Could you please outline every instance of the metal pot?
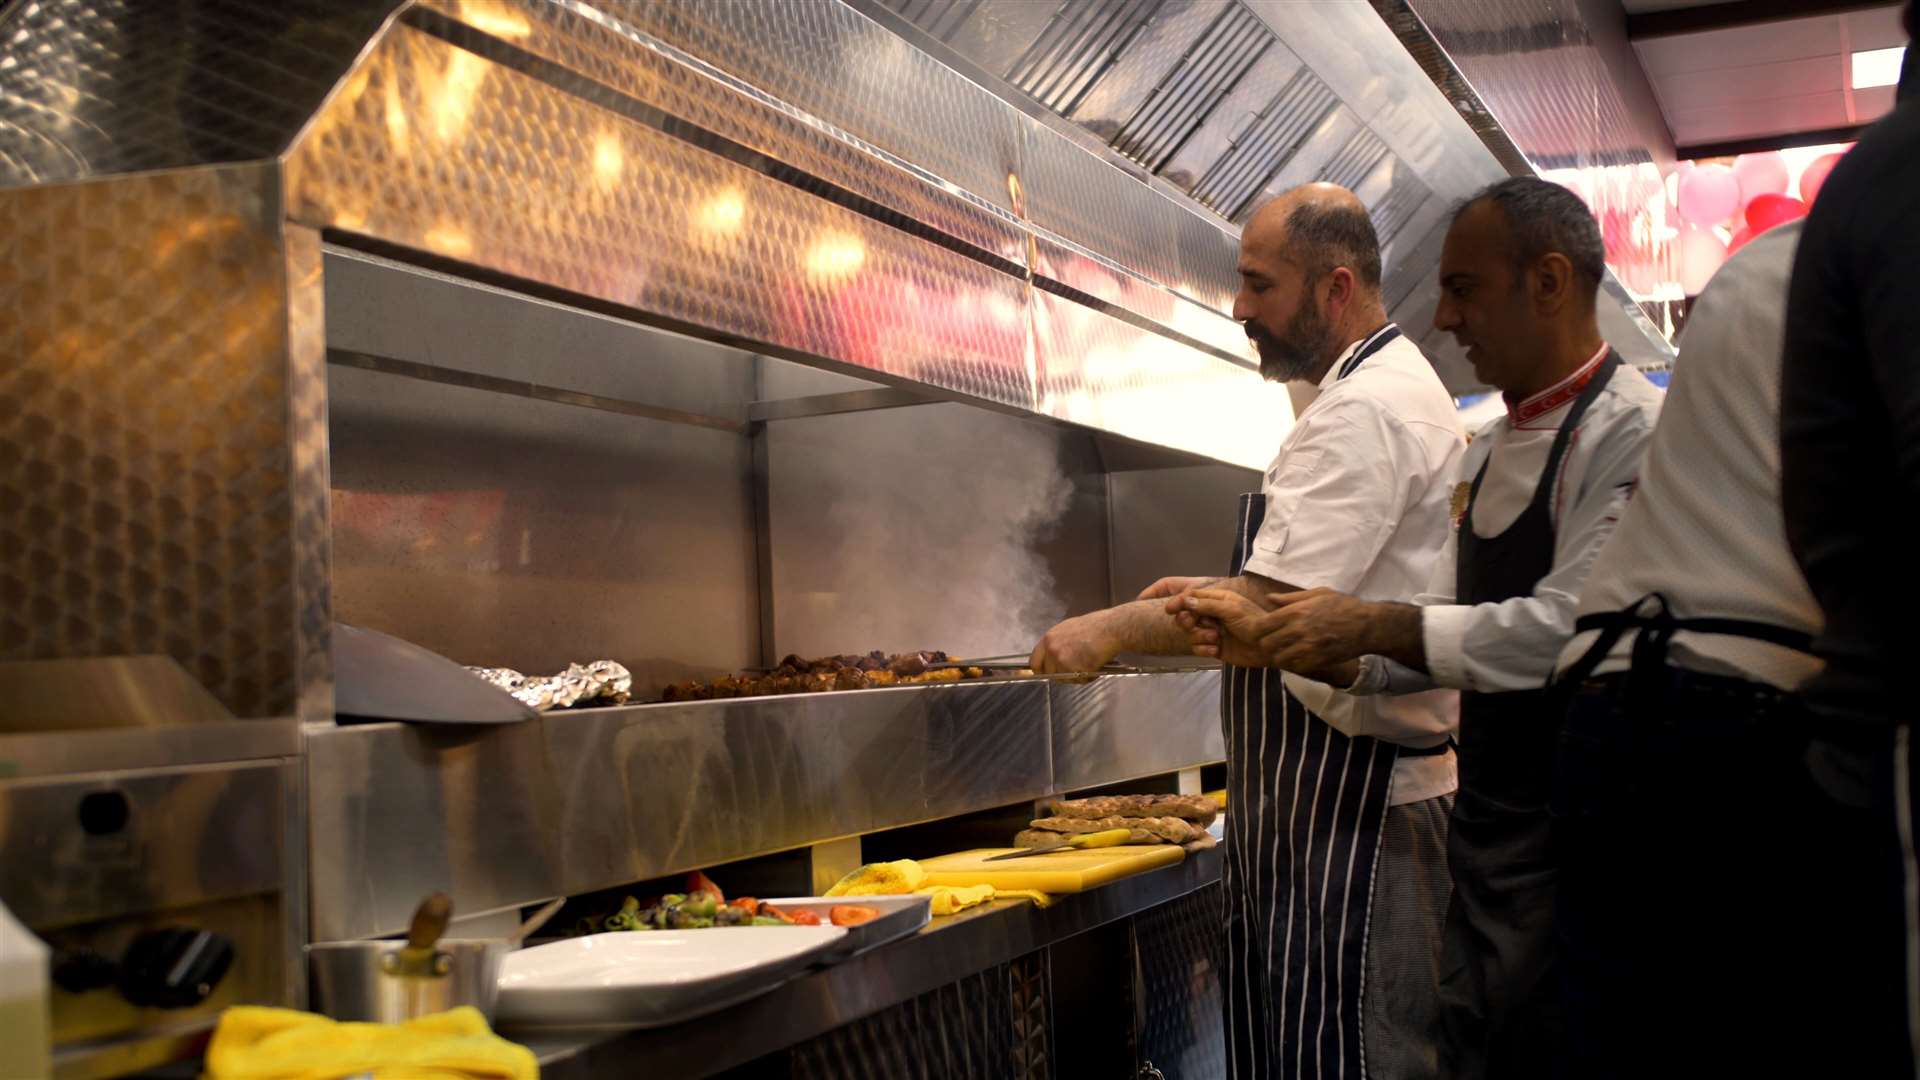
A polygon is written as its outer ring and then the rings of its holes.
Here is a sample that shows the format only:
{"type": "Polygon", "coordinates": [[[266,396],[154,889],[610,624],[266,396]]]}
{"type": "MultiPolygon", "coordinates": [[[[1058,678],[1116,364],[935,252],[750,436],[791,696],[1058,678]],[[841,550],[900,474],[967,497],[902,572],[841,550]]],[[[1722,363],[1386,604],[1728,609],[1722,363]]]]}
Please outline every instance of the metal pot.
{"type": "Polygon", "coordinates": [[[409,946],[405,940],[388,940],[313,944],[307,947],[313,1010],[338,1020],[396,1023],[466,1004],[477,1008],[491,1023],[495,1009],[499,971],[504,956],[516,946],[506,939],[484,940],[443,940],[434,945],[430,970],[412,973],[399,954],[409,946]]]}

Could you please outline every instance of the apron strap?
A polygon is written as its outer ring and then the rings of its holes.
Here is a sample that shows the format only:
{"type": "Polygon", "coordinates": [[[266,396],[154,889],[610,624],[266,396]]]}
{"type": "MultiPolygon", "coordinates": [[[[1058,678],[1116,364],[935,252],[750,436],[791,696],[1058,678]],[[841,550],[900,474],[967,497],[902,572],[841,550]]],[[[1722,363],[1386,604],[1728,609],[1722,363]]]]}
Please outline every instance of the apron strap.
{"type": "Polygon", "coordinates": [[[1587,614],[1576,619],[1575,634],[1598,630],[1599,634],[1591,646],[1558,680],[1550,680],[1550,685],[1577,686],[1592,674],[1629,630],[1639,630],[1631,658],[1631,671],[1645,674],[1665,665],[1672,636],[1681,631],[1755,639],[1811,655],[1813,640],[1809,633],[1758,621],[1716,617],[1681,618],[1674,616],[1664,595],[1652,592],[1623,611],[1587,614]]]}

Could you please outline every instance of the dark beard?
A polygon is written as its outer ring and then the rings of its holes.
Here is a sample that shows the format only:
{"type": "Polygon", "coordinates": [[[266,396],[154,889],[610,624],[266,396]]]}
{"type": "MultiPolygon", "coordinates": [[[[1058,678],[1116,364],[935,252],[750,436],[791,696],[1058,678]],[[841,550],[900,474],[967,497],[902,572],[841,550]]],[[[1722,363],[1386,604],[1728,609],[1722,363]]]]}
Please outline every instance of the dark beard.
{"type": "Polygon", "coordinates": [[[1290,320],[1283,336],[1275,336],[1258,324],[1250,321],[1246,325],[1246,334],[1255,342],[1260,358],[1260,373],[1268,381],[1287,382],[1305,379],[1318,367],[1329,337],[1329,329],[1316,310],[1303,305],[1290,320]]]}

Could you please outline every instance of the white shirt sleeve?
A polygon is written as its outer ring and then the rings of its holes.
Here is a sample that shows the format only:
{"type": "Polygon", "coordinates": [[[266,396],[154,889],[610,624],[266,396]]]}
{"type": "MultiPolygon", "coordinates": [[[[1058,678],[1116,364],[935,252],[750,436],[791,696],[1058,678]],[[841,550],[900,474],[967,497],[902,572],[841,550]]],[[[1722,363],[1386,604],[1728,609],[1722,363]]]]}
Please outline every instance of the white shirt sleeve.
{"type": "MultiPolygon", "coordinates": [[[[1572,634],[1580,594],[1598,553],[1613,531],[1637,480],[1653,417],[1639,407],[1623,403],[1603,416],[1592,417],[1576,432],[1569,447],[1556,499],[1554,564],[1529,595],[1471,606],[1452,603],[1452,588],[1423,597],[1423,639],[1428,669],[1435,684],[1473,691],[1492,692],[1539,689],[1549,683],[1560,651],[1572,634]]],[[[1455,540],[1451,539],[1438,571],[1452,572],[1455,540]]]]}
{"type": "Polygon", "coordinates": [[[1265,515],[1244,570],[1300,589],[1326,587],[1350,593],[1357,589],[1408,508],[1407,477],[1415,462],[1422,460],[1423,448],[1404,424],[1366,397],[1336,401],[1310,415],[1266,475],[1263,489],[1266,496],[1265,515]]]}

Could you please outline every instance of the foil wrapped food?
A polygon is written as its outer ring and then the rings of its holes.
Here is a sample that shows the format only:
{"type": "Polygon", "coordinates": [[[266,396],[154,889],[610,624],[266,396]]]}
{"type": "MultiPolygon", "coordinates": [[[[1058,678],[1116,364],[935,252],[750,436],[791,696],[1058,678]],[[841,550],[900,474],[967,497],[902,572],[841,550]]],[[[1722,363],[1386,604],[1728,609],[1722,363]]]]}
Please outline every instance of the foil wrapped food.
{"type": "Polygon", "coordinates": [[[587,664],[571,663],[565,671],[549,676],[529,676],[509,668],[469,667],[470,671],[485,681],[505,691],[536,712],[582,706],[623,704],[630,698],[632,675],[622,664],[609,660],[598,660],[587,664]]]}

